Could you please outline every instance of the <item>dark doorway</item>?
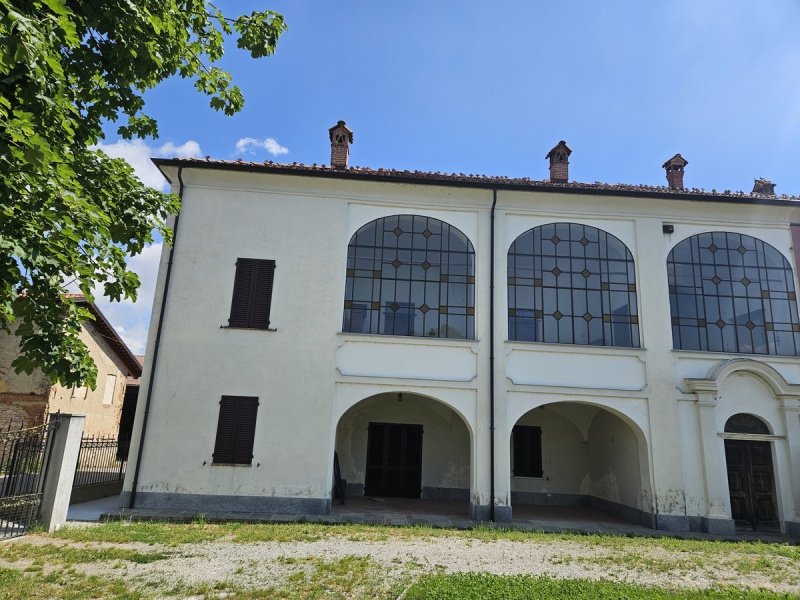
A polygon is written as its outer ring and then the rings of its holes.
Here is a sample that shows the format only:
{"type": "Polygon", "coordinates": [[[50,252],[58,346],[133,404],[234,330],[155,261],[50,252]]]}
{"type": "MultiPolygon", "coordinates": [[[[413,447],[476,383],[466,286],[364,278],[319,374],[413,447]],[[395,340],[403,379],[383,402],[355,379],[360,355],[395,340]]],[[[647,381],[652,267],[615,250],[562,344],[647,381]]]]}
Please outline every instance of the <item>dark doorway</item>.
{"type": "Polygon", "coordinates": [[[394,497],[419,498],[421,493],[422,439],[423,429],[422,425],[409,424],[377,423],[369,422],[365,482],[365,495],[394,497]]]}
{"type": "Polygon", "coordinates": [[[725,447],[732,516],[738,528],[755,531],[774,530],[779,529],[773,467],[770,441],[725,440],[725,447]]]}
{"type": "Polygon", "coordinates": [[[127,385],[123,402],[120,418],[118,433],[118,443],[117,460],[127,460],[131,441],[138,397],[140,385],[127,385]]]}

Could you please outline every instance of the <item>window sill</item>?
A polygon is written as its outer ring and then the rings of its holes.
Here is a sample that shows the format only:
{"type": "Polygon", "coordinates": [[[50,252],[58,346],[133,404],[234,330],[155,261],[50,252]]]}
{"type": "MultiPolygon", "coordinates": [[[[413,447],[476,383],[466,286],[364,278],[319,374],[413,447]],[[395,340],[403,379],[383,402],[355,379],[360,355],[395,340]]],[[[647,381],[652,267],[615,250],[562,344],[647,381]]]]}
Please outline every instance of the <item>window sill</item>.
{"type": "Polygon", "coordinates": [[[764,360],[776,361],[797,362],[798,356],[794,355],[788,355],[770,354],[735,352],[729,352],[709,350],[697,350],[679,349],[673,348],[672,352],[676,354],[681,358],[686,357],[692,358],[717,357],[722,356],[732,358],[739,358],[755,360],[759,359],[764,360]]]}
{"type": "Polygon", "coordinates": [[[356,339],[369,339],[372,341],[384,341],[388,343],[427,344],[431,343],[461,345],[472,345],[478,343],[478,339],[436,337],[432,336],[410,336],[383,334],[338,331],[336,336],[347,337],[351,336],[356,339]]]}
{"type": "Polygon", "coordinates": [[[277,332],[276,328],[247,327],[240,326],[220,325],[220,329],[240,330],[259,331],[273,332],[277,332]]]}
{"type": "Polygon", "coordinates": [[[252,463],[225,463],[213,462],[209,464],[212,466],[235,467],[243,467],[252,468],[252,463]]]}
{"type": "Polygon", "coordinates": [[[544,481],[546,479],[545,478],[542,473],[542,475],[516,475],[516,474],[512,476],[516,479],[532,479],[544,481]]]}

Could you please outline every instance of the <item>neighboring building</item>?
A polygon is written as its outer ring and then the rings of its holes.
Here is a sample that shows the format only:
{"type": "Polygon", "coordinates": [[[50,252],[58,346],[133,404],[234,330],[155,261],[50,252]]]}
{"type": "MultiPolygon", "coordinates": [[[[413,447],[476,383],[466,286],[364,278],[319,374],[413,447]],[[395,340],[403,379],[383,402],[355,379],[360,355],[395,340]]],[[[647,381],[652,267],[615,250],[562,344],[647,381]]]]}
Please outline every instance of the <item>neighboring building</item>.
{"type": "Polygon", "coordinates": [[[126,506],[204,510],[329,513],[335,453],[350,495],[461,499],[474,519],[510,520],[516,507],[533,504],[591,505],[660,529],[733,533],[734,526],[800,533],[800,327],[796,297],[800,214],[798,198],[776,197],[768,182],[758,180],[754,193],[706,192],[683,187],[685,160],[678,154],[664,164],[669,187],[569,183],[569,149],[562,141],[550,153],[550,181],[348,167],[352,132],[341,122],[330,131],[332,166],[171,159],[155,161],[183,200],[173,249],[162,256],[144,373],[132,447],[141,452],[141,462],[128,470],[122,499],[126,506]]]}
{"type": "MultiPolygon", "coordinates": [[[[30,375],[16,374],[10,365],[18,351],[18,341],[14,335],[0,334],[0,431],[9,428],[29,427],[43,422],[46,414],[59,412],[85,415],[84,432],[91,435],[117,437],[124,401],[130,403],[131,399],[125,399],[128,380],[141,377],[141,362],[137,359],[97,307],[81,295],[71,294],[70,298],[90,311],[95,320],[85,322],[80,338],[86,345],[97,367],[97,384],[94,390],[87,387],[67,388],[59,384],[51,385],[49,379],[41,371],[30,375]]],[[[135,408],[136,397],[131,400],[135,408]]],[[[134,381],[137,391],[139,385],[134,381]]]]}

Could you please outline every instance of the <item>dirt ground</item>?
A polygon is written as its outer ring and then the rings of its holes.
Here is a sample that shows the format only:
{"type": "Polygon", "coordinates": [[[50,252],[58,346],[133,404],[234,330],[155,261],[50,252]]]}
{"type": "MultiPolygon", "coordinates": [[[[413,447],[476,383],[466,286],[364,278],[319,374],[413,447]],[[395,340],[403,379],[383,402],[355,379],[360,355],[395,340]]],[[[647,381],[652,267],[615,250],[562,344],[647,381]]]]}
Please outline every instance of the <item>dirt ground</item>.
{"type": "MultiPolygon", "coordinates": [[[[333,533],[323,539],[311,541],[236,542],[221,540],[175,545],[146,544],[142,543],[74,542],[41,535],[33,535],[11,542],[28,545],[56,545],[64,549],[125,549],[146,555],[160,553],[163,557],[150,561],[109,560],[75,561],[68,566],[86,575],[122,578],[134,588],[159,595],[158,590],[234,587],[238,589],[278,587],[325,564],[340,564],[344,570],[372,568],[388,585],[403,580],[410,581],[427,572],[475,572],[505,575],[514,574],[548,575],[559,578],[602,579],[669,588],[702,588],[726,585],[766,589],[794,594],[800,593],[800,574],[796,555],[752,555],[724,552],[696,552],[634,543],[609,546],[592,542],[592,538],[581,541],[554,538],[550,541],[484,540],[458,536],[388,538],[379,540],[354,540],[346,534],[333,533]]],[[[28,558],[11,563],[0,558],[0,565],[23,569],[34,561],[28,558]]]]}

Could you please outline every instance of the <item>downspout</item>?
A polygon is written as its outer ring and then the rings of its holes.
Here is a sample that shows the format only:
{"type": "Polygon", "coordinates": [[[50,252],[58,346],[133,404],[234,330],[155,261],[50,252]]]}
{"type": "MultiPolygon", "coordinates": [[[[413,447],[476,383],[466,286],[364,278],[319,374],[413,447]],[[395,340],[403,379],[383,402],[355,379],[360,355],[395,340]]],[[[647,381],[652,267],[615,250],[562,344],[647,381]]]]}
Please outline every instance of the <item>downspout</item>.
{"type": "Polygon", "coordinates": [[[495,311],[494,301],[495,297],[495,211],[497,199],[497,189],[494,187],[490,218],[490,299],[489,303],[490,311],[489,332],[490,354],[490,391],[489,395],[490,407],[490,521],[495,522],[495,373],[495,333],[494,329],[495,311]]]}
{"type": "MultiPolygon", "coordinates": [[[[164,286],[160,306],[149,379],[147,388],[141,433],[137,453],[137,458],[128,507],[130,509],[134,508],[140,470],[142,460],[145,437],[150,409],[153,385],[155,377],[166,303],[169,286],[175,246],[176,246],[180,212],[180,208],[173,225],[173,237],[169,252],[169,256],[166,270],[164,286]]],[[[184,191],[184,183],[182,177],[183,166],[179,166],[177,173],[179,184],[178,196],[182,204],[184,191]]]]}

